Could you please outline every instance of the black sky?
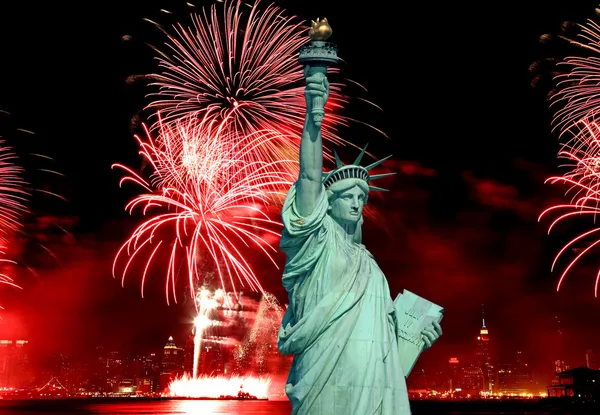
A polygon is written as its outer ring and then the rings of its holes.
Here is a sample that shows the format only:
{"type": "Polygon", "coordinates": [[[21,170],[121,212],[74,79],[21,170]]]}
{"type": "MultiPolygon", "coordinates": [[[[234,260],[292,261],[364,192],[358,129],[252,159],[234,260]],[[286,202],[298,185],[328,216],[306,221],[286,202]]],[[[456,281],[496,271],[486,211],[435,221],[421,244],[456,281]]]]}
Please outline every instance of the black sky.
{"type": "MultiPolygon", "coordinates": [[[[557,136],[551,133],[544,88],[532,89],[529,65],[558,51],[539,43],[540,34],[557,33],[563,20],[583,21],[594,16],[595,1],[521,1],[466,3],[413,2],[390,9],[387,2],[294,1],[275,2],[303,20],[326,16],[334,29],[333,37],[344,60],[343,74],[368,88],[366,97],[385,110],[364,117],[388,133],[390,140],[374,139],[374,149],[380,156],[393,151],[399,172],[391,197],[376,202],[389,224],[384,243],[373,237],[366,241],[388,277],[394,296],[403,286],[455,307],[454,318],[448,317],[445,344],[434,360],[458,351],[478,325],[479,307],[485,302],[490,324],[496,324],[498,334],[520,342],[520,348],[551,329],[554,314],[561,313],[577,334],[573,361],[579,359],[582,349],[598,345],[598,333],[587,335],[598,311],[598,302],[592,299],[593,275],[582,273],[569,289],[554,294],[557,275],[549,273],[550,259],[565,239],[545,237],[545,227],[534,220],[539,212],[561,193],[542,185],[546,175],[556,173],[557,136]]],[[[60,187],[69,200],[63,214],[80,218],[73,231],[79,246],[61,247],[67,270],[55,269],[32,285],[25,298],[29,306],[10,305],[25,316],[43,309],[55,309],[55,333],[78,331],[96,340],[112,331],[139,344],[156,342],[172,330],[172,321],[185,321],[185,307],[167,308],[160,295],[140,300],[135,283],[123,290],[110,276],[109,259],[135,222],[122,209],[133,193],[118,186],[119,174],[111,169],[112,162],[139,165],[136,146],[130,131],[130,119],[147,104],[142,87],[125,83],[130,75],[156,72],[154,53],[145,43],[160,44],[163,35],[143,18],[166,24],[190,13],[184,1],[141,1],[60,3],[52,2],[13,2],[0,8],[0,108],[10,113],[10,122],[35,132],[46,154],[55,158],[56,168],[67,175],[60,187]],[[96,338],[81,320],[57,324],[62,315],[79,311],[98,327],[96,338]],[[108,266],[90,271],[72,257],[90,255],[108,266]],[[42,293],[78,292],[79,300],[48,296],[42,293]]],[[[354,141],[362,143],[373,139],[348,132],[354,141]]],[[[271,288],[281,294],[276,277],[271,288]]],[[[210,2],[194,2],[198,9],[210,2]]]]}

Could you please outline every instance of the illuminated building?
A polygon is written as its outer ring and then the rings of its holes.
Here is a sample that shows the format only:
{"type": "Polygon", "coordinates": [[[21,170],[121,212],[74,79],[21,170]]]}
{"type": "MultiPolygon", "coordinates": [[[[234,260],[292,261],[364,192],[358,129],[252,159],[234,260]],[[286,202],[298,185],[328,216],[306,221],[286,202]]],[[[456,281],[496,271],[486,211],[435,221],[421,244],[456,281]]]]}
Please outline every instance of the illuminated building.
{"type": "Polygon", "coordinates": [[[483,391],[492,393],[495,381],[494,371],[494,367],[492,363],[490,348],[490,342],[489,331],[485,323],[485,319],[483,315],[483,309],[482,311],[482,326],[477,337],[476,352],[476,363],[482,370],[484,381],[484,386],[483,391]]]}
{"type": "Polygon", "coordinates": [[[434,390],[445,390],[446,386],[446,379],[441,371],[435,372],[427,371],[424,369],[413,369],[410,375],[407,379],[407,387],[410,394],[416,394],[423,393],[423,391],[434,390]]]}
{"type": "Polygon", "coordinates": [[[124,367],[123,360],[121,354],[118,350],[112,350],[107,354],[105,362],[106,384],[106,390],[109,392],[118,392],[119,388],[119,383],[123,377],[124,371],[124,367]]]}
{"type": "Polygon", "coordinates": [[[96,346],[94,349],[94,353],[90,363],[86,378],[82,385],[82,389],[87,392],[105,392],[107,375],[106,377],[106,354],[103,346],[96,346]]]}
{"type": "Polygon", "coordinates": [[[136,387],[135,391],[139,394],[147,394],[155,392],[158,392],[158,389],[160,377],[160,364],[156,353],[150,353],[146,355],[136,357],[133,361],[132,370],[131,374],[135,380],[136,387]]]}
{"type": "Polygon", "coordinates": [[[135,389],[136,393],[141,394],[149,394],[153,392],[154,392],[152,387],[153,383],[151,378],[136,378],[135,380],[136,384],[135,389]]]}
{"type": "Polygon", "coordinates": [[[162,365],[161,363],[163,372],[168,372],[173,371],[181,367],[183,360],[183,349],[177,347],[171,335],[163,349],[162,365]]]}
{"type": "Polygon", "coordinates": [[[161,371],[159,375],[159,383],[157,391],[164,391],[172,381],[179,376],[183,375],[184,357],[184,349],[177,347],[171,335],[163,348],[163,352],[161,364],[161,371]]]}
{"type": "Polygon", "coordinates": [[[554,363],[554,372],[557,373],[565,371],[569,369],[569,367],[565,362],[565,361],[560,359],[556,359],[553,363],[554,363]]]}
{"type": "Polygon", "coordinates": [[[140,378],[145,379],[150,379],[150,392],[154,393],[159,392],[160,384],[160,363],[158,357],[156,353],[150,353],[144,357],[143,366],[143,372],[140,378]]]}
{"type": "MultiPolygon", "coordinates": [[[[77,361],[68,353],[61,352],[63,353],[54,354],[48,357],[46,361],[46,367],[47,371],[42,371],[39,381],[45,381],[47,376],[53,377],[60,379],[61,383],[66,389],[68,391],[77,390],[83,378],[85,378],[87,373],[77,361]]],[[[89,385],[86,381],[86,386],[89,385]]]]}
{"type": "Polygon", "coordinates": [[[168,387],[173,381],[176,377],[175,376],[172,372],[162,372],[161,374],[160,372],[159,385],[160,385],[158,391],[164,393],[168,391],[168,387]]]}
{"type": "Polygon", "coordinates": [[[532,374],[529,366],[523,359],[521,351],[517,351],[515,361],[498,365],[498,380],[497,387],[498,391],[504,394],[519,394],[528,393],[531,391],[533,384],[532,374]]]}
{"type": "Polygon", "coordinates": [[[557,374],[558,381],[547,387],[548,393],[548,397],[569,397],[581,400],[597,401],[600,397],[600,370],[596,370],[585,367],[580,367],[558,373],[557,374]]]}
{"type": "Polygon", "coordinates": [[[472,394],[477,394],[484,389],[485,381],[485,377],[483,372],[482,367],[477,364],[466,364],[461,370],[461,374],[459,382],[460,386],[463,391],[467,391],[472,394]]]}
{"type": "Polygon", "coordinates": [[[564,340],[563,333],[560,320],[558,316],[555,316],[556,328],[554,346],[554,351],[555,357],[553,361],[554,367],[554,373],[558,373],[566,371],[570,368],[565,362],[564,357],[564,340]]]}
{"type": "Polygon", "coordinates": [[[449,389],[452,394],[456,388],[460,387],[459,378],[459,374],[460,374],[459,370],[460,366],[459,365],[459,361],[457,357],[451,357],[448,362],[450,367],[449,389]]]}
{"type": "Polygon", "coordinates": [[[132,394],[136,392],[136,381],[133,379],[123,379],[119,381],[118,386],[118,393],[123,394],[132,394]]]}
{"type": "Polygon", "coordinates": [[[31,380],[31,375],[29,365],[29,353],[27,340],[0,340],[0,387],[6,387],[19,388],[27,386],[31,380]]]}

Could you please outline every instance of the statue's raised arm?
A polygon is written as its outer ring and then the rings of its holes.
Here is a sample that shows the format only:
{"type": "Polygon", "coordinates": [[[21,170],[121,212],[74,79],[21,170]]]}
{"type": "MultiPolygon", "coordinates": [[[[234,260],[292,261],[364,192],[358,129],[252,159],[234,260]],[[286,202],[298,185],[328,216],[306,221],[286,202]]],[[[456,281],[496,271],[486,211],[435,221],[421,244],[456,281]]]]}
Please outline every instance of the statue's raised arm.
{"type": "Polygon", "coordinates": [[[299,175],[297,185],[296,207],[301,215],[306,217],[311,214],[320,195],[322,188],[323,154],[321,127],[322,114],[313,113],[313,102],[323,101],[323,105],[326,103],[329,91],[329,84],[325,74],[326,69],[322,67],[313,68],[305,66],[306,87],[305,91],[306,107],[305,121],[301,139],[299,159],[300,163],[299,175]]]}
{"type": "Polygon", "coordinates": [[[324,114],[324,107],[327,101],[329,93],[329,83],[327,77],[327,66],[337,63],[337,47],[324,41],[333,33],[326,19],[313,21],[309,34],[311,39],[310,43],[302,47],[300,51],[299,62],[305,65],[304,75],[306,80],[305,96],[306,104],[305,122],[302,134],[300,148],[300,167],[299,176],[296,187],[297,192],[296,201],[296,207],[300,215],[305,217],[311,214],[322,191],[322,179],[323,153],[321,127],[324,114]]]}

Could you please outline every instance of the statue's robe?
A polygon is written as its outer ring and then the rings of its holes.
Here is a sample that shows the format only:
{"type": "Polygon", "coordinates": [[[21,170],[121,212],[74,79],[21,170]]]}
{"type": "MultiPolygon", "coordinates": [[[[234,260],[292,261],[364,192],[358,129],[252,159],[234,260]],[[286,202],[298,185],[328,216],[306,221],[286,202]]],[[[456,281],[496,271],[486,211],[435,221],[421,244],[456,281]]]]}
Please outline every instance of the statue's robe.
{"type": "Polygon", "coordinates": [[[291,402],[293,415],[369,415],[373,414],[408,415],[410,411],[406,384],[398,353],[394,308],[386,278],[364,245],[349,241],[334,227],[341,227],[327,214],[328,202],[324,188],[313,212],[307,217],[300,217],[295,206],[296,189],[294,184],[288,193],[282,212],[284,227],[280,246],[287,256],[283,277],[283,284],[289,295],[289,303],[280,328],[278,339],[279,350],[285,355],[294,355],[286,386],[286,392],[291,402]]]}

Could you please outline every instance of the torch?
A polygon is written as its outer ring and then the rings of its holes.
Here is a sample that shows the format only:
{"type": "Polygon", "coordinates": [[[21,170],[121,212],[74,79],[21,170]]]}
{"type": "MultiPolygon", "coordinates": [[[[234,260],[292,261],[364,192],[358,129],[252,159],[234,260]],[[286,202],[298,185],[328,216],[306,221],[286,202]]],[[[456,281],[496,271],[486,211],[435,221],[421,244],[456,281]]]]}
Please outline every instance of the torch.
{"type": "MultiPolygon", "coordinates": [[[[327,66],[338,63],[337,49],[336,45],[325,41],[332,34],[332,30],[325,17],[323,20],[312,21],[312,25],[309,34],[311,41],[307,44],[301,47],[299,53],[299,62],[309,69],[305,72],[305,76],[315,76],[324,81],[326,78],[327,66]]],[[[324,115],[324,103],[322,97],[313,97],[311,115],[316,126],[321,126],[324,115]]]]}

